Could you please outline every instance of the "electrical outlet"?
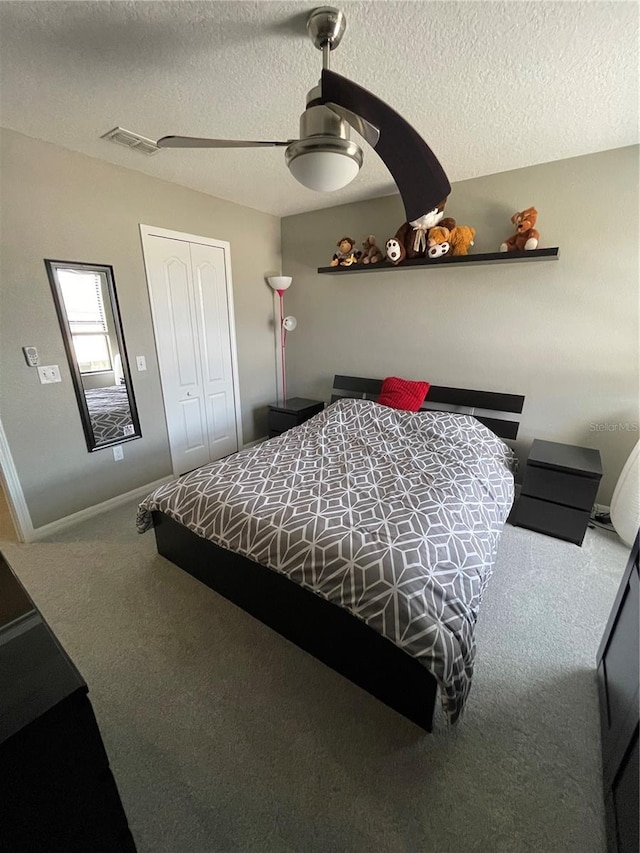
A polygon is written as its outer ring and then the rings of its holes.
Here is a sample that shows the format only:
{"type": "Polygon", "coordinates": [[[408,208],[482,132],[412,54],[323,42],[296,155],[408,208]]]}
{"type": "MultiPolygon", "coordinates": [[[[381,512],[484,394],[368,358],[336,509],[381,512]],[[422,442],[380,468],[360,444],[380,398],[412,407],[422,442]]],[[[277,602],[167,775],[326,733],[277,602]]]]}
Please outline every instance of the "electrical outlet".
{"type": "Polygon", "coordinates": [[[140,355],[136,357],[136,359],[137,367],[138,371],[146,371],[146,361],[145,356],[140,355]]]}
{"type": "Polygon", "coordinates": [[[31,367],[37,367],[40,362],[38,353],[36,347],[32,346],[26,346],[21,348],[22,349],[27,365],[31,367]]]}
{"type": "Polygon", "coordinates": [[[113,446],[113,455],[114,461],[119,461],[123,460],[123,448],[121,445],[113,446]]]}
{"type": "Polygon", "coordinates": [[[61,377],[58,365],[49,365],[45,366],[41,366],[37,368],[41,384],[57,383],[61,382],[61,377]]]}

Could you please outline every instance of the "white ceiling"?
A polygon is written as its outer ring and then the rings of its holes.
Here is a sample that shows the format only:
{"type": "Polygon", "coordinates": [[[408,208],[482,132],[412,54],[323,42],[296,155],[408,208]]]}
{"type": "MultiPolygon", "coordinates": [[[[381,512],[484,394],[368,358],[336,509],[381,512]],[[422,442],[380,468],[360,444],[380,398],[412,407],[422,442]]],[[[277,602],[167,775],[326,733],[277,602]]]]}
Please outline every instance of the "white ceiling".
{"type": "MultiPolygon", "coordinates": [[[[283,149],[163,151],[149,158],[98,138],[117,124],[153,139],[170,134],[246,139],[295,139],[307,91],[318,82],[322,57],[305,34],[307,13],[321,3],[297,2],[57,2],[0,2],[0,124],[24,134],[267,212],[286,215],[387,194],[395,191],[390,176],[376,154],[365,146],[365,163],[354,183],[336,193],[316,194],[300,186],[285,169],[283,149]]],[[[456,2],[336,2],[348,19],[343,44],[331,55],[333,69],[375,93],[402,114],[431,146],[452,181],[638,143],[638,4],[634,2],[456,2]]]]}

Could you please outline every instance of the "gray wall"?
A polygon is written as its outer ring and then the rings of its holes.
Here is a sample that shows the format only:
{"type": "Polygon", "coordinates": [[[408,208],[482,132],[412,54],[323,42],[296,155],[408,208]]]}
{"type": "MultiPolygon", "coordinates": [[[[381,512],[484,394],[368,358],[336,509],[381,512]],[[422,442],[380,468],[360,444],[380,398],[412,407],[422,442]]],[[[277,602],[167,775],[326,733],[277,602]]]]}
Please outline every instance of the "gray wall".
{"type": "Polygon", "coordinates": [[[360,242],[367,233],[374,233],[382,244],[405,220],[401,201],[396,195],[282,219],[283,272],[295,278],[286,296],[286,312],[297,315],[298,329],[287,338],[288,393],[328,399],[334,373],[379,377],[395,374],[438,384],[522,393],[527,397],[516,450],[524,458],[533,437],[600,448],[605,472],[598,500],[607,503],[625,460],[638,436],[638,257],[638,146],[634,146],[455,183],[445,213],[477,229],[475,252],[497,251],[501,241],[512,233],[510,215],[531,205],[538,207],[541,246],[560,246],[560,260],[382,272],[335,276],[316,274],[316,267],[328,265],[339,237],[346,234],[360,242]]]}
{"type": "Polygon", "coordinates": [[[230,241],[231,251],[244,442],[266,434],[266,404],[276,397],[271,290],[263,279],[266,272],[280,269],[280,224],[277,218],[8,131],[0,132],[1,221],[0,312],[0,347],[1,417],[34,526],[39,526],[171,474],[171,468],[138,223],[230,241]],[[44,257],[113,265],[143,438],[124,444],[125,462],[114,463],[111,448],[88,454],[43,261],[44,257]],[[43,364],[60,364],[63,383],[40,386],[36,370],[26,365],[20,348],[25,345],[36,345],[43,364]],[[135,355],[146,355],[147,372],[135,370],[135,355]]]}

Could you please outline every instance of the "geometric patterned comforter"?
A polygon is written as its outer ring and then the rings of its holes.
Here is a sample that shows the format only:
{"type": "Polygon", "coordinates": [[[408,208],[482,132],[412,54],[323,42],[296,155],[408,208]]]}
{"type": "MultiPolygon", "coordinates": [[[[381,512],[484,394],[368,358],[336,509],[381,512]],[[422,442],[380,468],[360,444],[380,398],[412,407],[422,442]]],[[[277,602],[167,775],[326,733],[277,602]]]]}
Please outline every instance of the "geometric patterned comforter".
{"type": "Polygon", "coordinates": [[[133,433],[134,429],[126,385],[118,385],[101,388],[85,390],[85,395],[91,423],[96,444],[106,441],[124,437],[133,433]]]}
{"type": "Polygon", "coordinates": [[[450,722],[458,720],[470,689],[475,653],[474,631],[481,599],[493,569],[499,537],[513,500],[514,455],[508,446],[472,416],[438,412],[406,413],[363,400],[346,399],[338,401],[302,425],[264,443],[205,466],[157,489],[140,504],[137,521],[140,533],[152,526],[151,510],[159,510],[201,536],[283,574],[295,582],[348,611],[421,662],[439,683],[442,706],[450,722]]]}

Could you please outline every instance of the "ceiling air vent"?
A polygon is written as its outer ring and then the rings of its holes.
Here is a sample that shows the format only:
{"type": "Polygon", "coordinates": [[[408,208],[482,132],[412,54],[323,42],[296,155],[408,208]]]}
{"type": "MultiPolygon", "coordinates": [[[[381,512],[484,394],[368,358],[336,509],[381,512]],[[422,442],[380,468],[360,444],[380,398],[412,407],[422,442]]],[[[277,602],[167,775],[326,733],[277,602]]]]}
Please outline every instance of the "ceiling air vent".
{"type": "Polygon", "coordinates": [[[127,147],[149,156],[157,153],[161,150],[154,141],[138,134],[120,127],[116,127],[101,136],[102,138],[127,147]]]}

